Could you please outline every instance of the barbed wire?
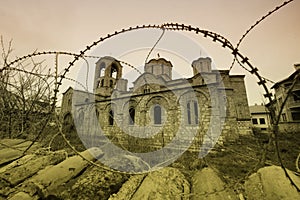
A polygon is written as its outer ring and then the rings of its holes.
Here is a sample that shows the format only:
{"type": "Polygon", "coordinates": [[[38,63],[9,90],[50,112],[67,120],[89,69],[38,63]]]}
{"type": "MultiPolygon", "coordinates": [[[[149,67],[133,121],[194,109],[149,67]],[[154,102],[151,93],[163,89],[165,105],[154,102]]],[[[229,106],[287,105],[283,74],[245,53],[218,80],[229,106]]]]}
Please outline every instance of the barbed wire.
{"type": "MultiPolygon", "coordinates": [[[[236,48],[240,48],[239,47],[242,42],[251,31],[258,25],[263,21],[274,13],[278,11],[280,9],[293,1],[294,0],[289,0],[282,3],[282,4],[276,7],[271,11],[269,12],[260,19],[258,20],[248,29],[246,31],[239,40],[236,46],[236,48]]],[[[235,57],[234,57],[231,65],[229,69],[229,73],[231,71],[235,63],[236,59],[235,57]]]]}
{"type": "Polygon", "coordinates": [[[273,10],[269,12],[260,19],[253,24],[243,35],[239,40],[236,46],[236,48],[238,48],[247,35],[259,24],[263,21],[268,17],[275,13],[276,12],[280,9],[293,1],[295,0],[289,0],[282,3],[282,4],[274,8],[273,10]]]}
{"type": "MultiPolygon", "coordinates": [[[[272,102],[272,93],[270,93],[266,85],[266,80],[258,74],[258,69],[252,65],[249,61],[249,59],[241,54],[238,50],[238,48],[234,48],[232,44],[224,37],[220,35],[210,31],[200,29],[196,27],[192,27],[191,25],[187,25],[175,23],[167,23],[160,26],[158,25],[150,25],[146,28],[163,28],[167,30],[188,31],[193,31],[197,33],[202,33],[205,37],[209,37],[213,39],[213,42],[218,42],[222,44],[222,47],[230,49],[235,58],[239,57],[242,60],[238,62],[242,64],[247,64],[247,66],[251,69],[247,69],[247,71],[256,76],[259,80],[258,85],[261,85],[265,91],[264,97],[268,98],[270,103],[272,102]]],[[[293,186],[299,191],[299,189],[297,186],[289,176],[289,174],[285,173],[287,177],[290,181],[293,186]]],[[[145,28],[147,26],[140,26],[142,27],[137,26],[135,29],[145,28]]],[[[118,34],[127,31],[124,29],[120,32],[115,32],[115,34],[118,34]]],[[[284,167],[282,162],[281,161],[281,166],[286,173],[286,169],[284,167]]],[[[90,49],[86,48],[85,50],[80,53],[83,54],[90,49]]],[[[105,39],[101,38],[99,38],[101,39],[96,42],[97,44],[105,39]]],[[[274,112],[271,108],[270,112],[273,113],[270,115],[274,117],[274,112]]],[[[69,69],[74,63],[75,62],[71,62],[68,68],[69,69]]],[[[126,30],[129,31],[133,30],[133,28],[130,28],[126,30]]],[[[111,35],[109,35],[105,38],[107,38],[111,37],[111,35]]],[[[280,154],[278,150],[277,148],[277,154],[280,154]]],[[[92,44],[95,45],[95,42],[92,44]]]]}
{"type": "MultiPolygon", "coordinates": [[[[70,65],[64,69],[59,81],[58,82],[56,87],[54,90],[53,105],[55,105],[55,101],[57,94],[59,90],[58,90],[63,80],[70,69],[79,58],[80,57],[84,57],[85,52],[89,51],[92,47],[109,38],[116,35],[126,32],[139,29],[150,28],[162,29],[177,31],[192,31],[197,34],[202,33],[204,37],[208,37],[212,38],[213,42],[217,42],[221,43],[223,48],[229,48],[234,56],[238,56],[242,59],[242,63],[245,63],[253,70],[249,73],[254,73],[257,77],[257,68],[254,68],[250,63],[248,58],[243,56],[242,54],[238,52],[238,49],[235,49],[228,39],[221,35],[213,32],[189,25],[174,23],[164,23],[166,24],[159,25],[137,26],[133,28],[131,26],[127,29],[123,29],[120,31],[116,31],[112,34],[109,34],[105,37],[101,38],[95,42],[88,46],[82,51],[80,51],[80,54],[73,54],[75,53],[48,51],[50,52],[36,52],[32,54],[22,57],[16,60],[22,60],[26,58],[40,55],[49,54],[57,54],[57,53],[70,55],[74,56],[74,60],[68,64],[70,65]]],[[[15,63],[13,60],[8,66],[15,63]]],[[[265,89],[268,94],[269,94],[266,86],[265,89]]],[[[271,95],[266,95],[270,97],[271,95]]],[[[258,78],[261,79],[261,77],[258,78]]]]}
{"type": "MultiPolygon", "coordinates": [[[[123,174],[138,174],[135,172],[125,172],[118,170],[113,169],[99,164],[88,159],[81,154],[80,153],[71,143],[67,138],[65,134],[63,133],[62,128],[62,123],[61,125],[60,121],[57,116],[55,118],[57,127],[59,132],[58,133],[57,135],[61,135],[66,144],[72,149],[72,151],[78,155],[84,160],[93,166],[95,166],[104,170],[109,171],[110,171],[123,174]]],[[[145,171],[144,173],[146,173],[145,171]]],[[[143,174],[142,172],[141,174],[143,174]]]]}
{"type": "Polygon", "coordinates": [[[137,72],[141,75],[142,73],[138,68],[129,63],[125,61],[124,61],[118,59],[119,62],[124,64],[131,68],[137,72]]]}
{"type": "MultiPolygon", "coordinates": [[[[262,87],[265,92],[264,97],[268,99],[271,105],[270,109],[272,125],[275,127],[274,132],[275,136],[276,152],[282,168],[285,172],[286,177],[290,180],[291,184],[296,188],[298,192],[300,191],[297,185],[295,184],[286,171],[281,159],[278,144],[277,135],[279,119],[280,115],[276,118],[272,105],[273,100],[272,97],[272,93],[268,89],[266,85],[266,81],[271,81],[261,76],[258,72],[258,68],[254,67],[249,61],[249,59],[241,54],[238,49],[241,43],[248,33],[252,30],[261,22],[269,16],[284,6],[293,1],[294,0],[290,0],[285,2],[280,6],[277,7],[259,20],[255,24],[251,26],[241,38],[235,48],[230,41],[223,36],[219,34],[213,32],[189,25],[174,23],[167,23],[160,25],[145,25],[133,27],[129,27],[128,29],[122,29],[121,31],[117,31],[104,37],[102,37],[98,40],[89,45],[83,50],[78,54],[71,53],[65,52],[59,52],[60,54],[64,54],[73,56],[74,60],[70,62],[68,66],[63,70],[61,75],[56,77],[57,80],[55,86],[53,98],[52,109],[56,108],[55,107],[58,92],[63,80],[66,79],[66,75],[74,65],[76,61],[80,58],[86,57],[85,53],[95,46],[109,38],[110,38],[119,34],[135,30],[148,28],[153,29],[162,29],[164,34],[164,30],[177,31],[186,31],[193,32],[197,34],[202,33],[204,37],[211,38],[213,42],[217,42],[221,44],[223,48],[229,49],[233,55],[235,60],[239,63],[241,67],[252,74],[258,78],[258,85],[262,87]]],[[[27,58],[41,55],[56,54],[58,53],[53,51],[49,51],[47,52],[36,52],[32,54],[27,55],[17,59],[5,65],[4,68],[0,69],[0,73],[5,70],[7,70],[12,65],[27,58]]],[[[281,112],[284,105],[297,79],[295,79],[292,86],[289,91],[286,97],[284,102],[281,106],[281,112]]],[[[161,38],[163,34],[162,34],[150,51],[148,55],[149,55],[161,38]]],[[[79,154],[75,148],[74,153],[79,154]]],[[[91,161],[90,163],[94,165],[98,165],[91,161]]],[[[73,146],[69,143],[66,143],[71,147],[73,146]]],[[[127,65],[129,64],[125,62],[121,62],[123,63],[127,65]]],[[[146,61],[147,61],[149,56],[147,56],[146,61]]],[[[229,72],[232,68],[230,66],[229,72]]],[[[30,148],[29,147],[25,152],[30,148]]]]}
{"type": "MultiPolygon", "coordinates": [[[[298,75],[297,75],[293,82],[293,83],[289,90],[283,102],[280,107],[280,110],[276,118],[275,112],[273,106],[273,100],[272,102],[270,97],[269,99],[270,101],[270,105],[268,109],[269,109],[271,117],[271,124],[273,124],[273,131],[275,143],[276,153],[281,166],[286,176],[294,187],[296,188],[299,193],[300,189],[295,183],[287,172],[287,171],[283,163],[279,149],[278,138],[278,126],[281,114],[288,97],[289,97],[294,86],[296,84],[298,75]]],[[[236,46],[237,50],[244,39],[254,28],[268,17],[270,16],[281,8],[292,2],[293,0],[283,2],[280,6],[275,7],[273,10],[269,12],[260,19],[253,24],[243,35],[239,40],[236,46]]],[[[244,67],[239,61],[235,55],[232,63],[229,69],[229,73],[231,71],[234,65],[235,61],[237,61],[239,65],[247,71],[249,72],[249,70],[244,67]]],[[[267,81],[274,83],[274,82],[266,78],[260,77],[262,78],[259,78],[260,82],[258,82],[259,86],[261,84],[265,87],[266,80],[267,81]]],[[[266,155],[267,149],[267,145],[266,145],[261,156],[261,162],[265,162],[266,155]]],[[[272,135],[270,134],[269,138],[269,142],[268,146],[271,144],[272,140],[272,135]]],[[[258,77],[260,76],[257,72],[256,76],[258,77]]],[[[257,166],[253,169],[256,170],[258,166],[257,166]]]]}
{"type": "MultiPolygon", "coordinates": [[[[233,49],[233,45],[224,37],[210,31],[203,30],[182,24],[181,25],[173,23],[168,23],[170,24],[165,24],[161,26],[156,26],[158,25],[152,26],[148,26],[150,27],[159,28],[163,27],[167,29],[173,30],[177,30],[194,31],[197,33],[202,32],[205,38],[207,36],[212,38],[215,43],[216,41],[222,43],[223,48],[224,47],[227,47],[234,50],[233,51],[233,52],[242,57],[245,62],[249,59],[245,59],[241,54],[238,54],[237,50],[233,49]]],[[[66,74],[73,65],[76,60],[76,57],[75,59],[72,63],[71,61],[69,65],[65,70],[65,72],[66,74]]],[[[101,39],[91,44],[94,45],[100,42],[104,41],[104,39],[103,38],[99,38],[101,39]]],[[[90,46],[89,46],[83,51],[81,51],[81,56],[83,56],[84,52],[88,51],[90,48],[90,46]]],[[[142,28],[146,26],[138,27],[138,25],[135,29],[142,28]]],[[[129,28],[128,31],[132,30],[132,28],[129,28]]],[[[120,32],[115,32],[115,34],[118,34],[120,32]]],[[[109,35],[106,38],[112,37],[109,35]]]]}
{"type": "Polygon", "coordinates": [[[275,115],[273,118],[275,118],[275,122],[273,125],[273,131],[275,139],[275,144],[276,152],[277,156],[282,168],[283,169],[286,176],[290,181],[292,185],[296,188],[299,193],[300,191],[300,189],[290,176],[287,171],[283,163],[279,149],[279,144],[278,139],[279,129],[278,125],[280,120],[280,117],[283,111],[285,105],[292,92],[294,87],[296,84],[300,79],[300,70],[297,70],[297,73],[293,80],[292,84],[287,92],[287,93],[280,107],[277,117],[277,119],[275,115]]]}
{"type": "Polygon", "coordinates": [[[164,35],[165,34],[165,30],[166,29],[162,28],[162,32],[158,39],[157,40],[148,53],[148,55],[146,57],[144,64],[145,67],[148,61],[148,59],[151,54],[160,41],[164,35]]]}
{"type": "MultiPolygon", "coordinates": [[[[44,80],[45,79],[46,81],[46,78],[54,78],[57,77],[53,74],[55,74],[55,72],[51,74],[47,74],[39,73],[28,71],[24,69],[22,69],[15,67],[10,67],[4,70],[11,71],[16,71],[28,74],[33,75],[40,78],[44,80]],[[44,76],[45,78],[43,78],[44,76]]],[[[80,82],[70,77],[64,77],[64,79],[74,82],[79,85],[86,91],[88,91],[88,87],[84,85],[80,82]]],[[[56,80],[51,80],[53,81],[47,82],[48,88],[52,88],[50,87],[51,85],[56,80]]],[[[10,86],[14,86],[16,85],[12,85],[10,86]]],[[[2,82],[1,79],[0,81],[2,82]]]]}

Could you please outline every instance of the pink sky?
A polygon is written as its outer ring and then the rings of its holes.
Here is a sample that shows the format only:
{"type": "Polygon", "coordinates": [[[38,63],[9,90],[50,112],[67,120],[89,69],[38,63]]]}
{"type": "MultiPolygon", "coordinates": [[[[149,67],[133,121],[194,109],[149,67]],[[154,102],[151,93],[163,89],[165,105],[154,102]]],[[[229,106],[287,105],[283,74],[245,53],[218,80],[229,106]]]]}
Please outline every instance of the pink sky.
{"type": "MultiPolygon", "coordinates": [[[[249,1],[233,0],[195,0],[183,1],[179,0],[167,1],[152,0],[148,1],[129,0],[125,1],[113,1],[91,0],[82,1],[76,0],[53,0],[49,1],[31,0],[12,0],[8,1],[0,0],[0,33],[6,42],[13,38],[15,55],[19,57],[32,52],[36,49],[41,51],[48,50],[61,50],[77,53],[99,38],[115,31],[132,26],[147,24],[161,24],[167,22],[175,22],[188,24],[216,32],[228,38],[234,45],[247,29],[256,21],[271,10],[283,2],[278,0],[253,0],[249,1]]],[[[240,51],[250,59],[251,63],[258,68],[262,75],[274,81],[278,81],[286,77],[294,71],[293,65],[300,62],[300,2],[295,0],[268,18],[259,25],[249,34],[240,47],[240,51]]],[[[220,44],[216,44],[200,35],[186,34],[201,45],[213,59],[217,68],[229,68],[232,61],[232,56],[229,51],[222,48],[220,44]]],[[[232,74],[245,74],[249,104],[261,103],[263,99],[261,95],[263,92],[256,87],[253,77],[247,72],[235,65],[232,74]]]]}

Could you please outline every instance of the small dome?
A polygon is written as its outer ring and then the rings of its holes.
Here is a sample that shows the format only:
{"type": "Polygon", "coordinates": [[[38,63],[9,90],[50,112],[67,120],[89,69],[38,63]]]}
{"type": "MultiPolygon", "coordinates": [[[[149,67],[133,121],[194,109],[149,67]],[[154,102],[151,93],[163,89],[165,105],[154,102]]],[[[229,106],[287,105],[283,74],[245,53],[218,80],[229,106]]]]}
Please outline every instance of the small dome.
{"type": "Polygon", "coordinates": [[[161,64],[171,67],[173,67],[171,62],[166,60],[167,59],[161,58],[157,58],[159,59],[152,59],[149,61],[148,62],[146,65],[151,64],[161,64]]]}
{"type": "Polygon", "coordinates": [[[211,58],[207,57],[205,57],[207,58],[202,57],[198,58],[199,59],[193,61],[192,64],[194,76],[195,75],[199,73],[207,72],[211,72],[211,62],[212,62],[211,58]]]}
{"type": "Polygon", "coordinates": [[[161,58],[157,58],[159,59],[151,59],[147,64],[146,62],[145,68],[145,72],[151,73],[157,76],[162,76],[165,78],[163,79],[171,80],[172,78],[172,68],[173,66],[170,61],[165,60],[167,59],[161,58]]]}

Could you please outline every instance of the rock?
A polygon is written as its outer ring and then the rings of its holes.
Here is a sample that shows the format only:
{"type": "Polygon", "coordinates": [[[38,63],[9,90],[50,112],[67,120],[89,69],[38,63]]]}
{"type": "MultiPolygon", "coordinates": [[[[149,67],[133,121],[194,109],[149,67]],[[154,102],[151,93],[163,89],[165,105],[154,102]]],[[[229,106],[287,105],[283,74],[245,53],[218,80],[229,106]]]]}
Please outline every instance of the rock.
{"type": "Polygon", "coordinates": [[[116,170],[125,172],[136,173],[145,172],[149,171],[150,167],[147,163],[140,158],[132,155],[118,155],[116,156],[104,155],[104,158],[100,160],[107,166],[116,170]]]}
{"type": "MultiPolygon", "coordinates": [[[[52,152],[47,155],[41,157],[37,156],[33,157],[26,162],[19,166],[16,166],[12,168],[8,169],[1,173],[0,174],[0,178],[3,179],[8,182],[11,186],[15,186],[23,181],[27,178],[32,176],[42,169],[49,165],[54,165],[58,163],[59,163],[65,159],[65,153],[61,151],[62,152],[52,152]]],[[[14,161],[17,162],[19,161],[14,161]]]]}
{"type": "MultiPolygon", "coordinates": [[[[1,140],[0,159],[0,165],[4,165],[5,164],[13,161],[23,156],[23,151],[32,143],[31,141],[19,140],[13,140],[7,139],[5,140],[1,140]],[[11,145],[13,146],[8,146],[11,145]]],[[[29,150],[28,152],[31,152],[39,148],[39,144],[37,143],[35,143],[29,150]]]]}
{"type": "Polygon", "coordinates": [[[23,152],[19,150],[15,149],[7,148],[0,150],[0,165],[5,165],[3,164],[8,163],[22,156],[23,152]]]}
{"type": "Polygon", "coordinates": [[[155,199],[174,200],[189,199],[190,190],[190,186],[188,181],[186,180],[184,176],[179,170],[174,168],[167,167],[161,169],[157,171],[151,172],[145,177],[140,186],[133,195],[131,199],[133,200],[148,199],[155,199]]]}
{"type": "MultiPolygon", "coordinates": [[[[261,200],[283,200],[300,199],[300,195],[297,191],[291,184],[287,177],[286,177],[284,172],[282,168],[278,166],[268,166],[270,167],[265,167],[258,170],[257,173],[251,175],[245,183],[245,188],[247,199],[252,200],[260,199],[261,200]]],[[[291,171],[287,170],[293,181],[300,187],[300,178],[293,174],[291,171]]]]}
{"type": "Polygon", "coordinates": [[[26,163],[30,160],[36,156],[33,154],[28,154],[30,155],[26,155],[19,159],[12,162],[7,165],[4,166],[0,168],[0,173],[2,173],[13,168],[20,166],[26,163]]]}
{"type": "Polygon", "coordinates": [[[144,179],[146,175],[144,174],[140,174],[138,175],[134,175],[129,178],[129,180],[124,183],[120,189],[117,194],[114,194],[110,196],[109,200],[121,200],[119,199],[126,200],[130,200],[135,192],[139,187],[144,179]]]}
{"type": "Polygon", "coordinates": [[[99,200],[108,199],[110,194],[117,192],[125,181],[128,179],[128,175],[107,170],[97,167],[93,166],[93,167],[87,169],[76,181],[72,186],[67,186],[71,189],[64,191],[60,197],[65,200],[70,199],[79,199],[83,200],[85,199],[90,200],[88,199],[99,200]]]}
{"type": "MultiPolygon", "coordinates": [[[[78,155],[71,157],[56,165],[47,167],[45,169],[41,170],[34,176],[28,179],[22,183],[19,190],[25,192],[31,196],[38,196],[43,198],[55,193],[57,188],[76,176],[90,164],[85,160],[81,157],[82,155],[86,159],[93,162],[96,158],[95,157],[103,155],[102,151],[97,148],[91,148],[81,153],[81,156],[78,155]]],[[[11,197],[14,198],[14,196],[11,197]]]]}
{"type": "Polygon", "coordinates": [[[195,173],[192,179],[192,192],[191,199],[194,200],[233,200],[238,199],[236,194],[229,188],[224,188],[226,187],[225,183],[224,183],[213,169],[209,168],[205,168],[195,173]]]}
{"type": "Polygon", "coordinates": [[[1,139],[0,144],[0,149],[4,149],[5,148],[14,146],[22,143],[26,141],[23,139],[1,139]]]}
{"type": "Polygon", "coordinates": [[[36,200],[39,198],[33,197],[32,197],[28,194],[24,192],[19,192],[11,198],[8,199],[11,200],[36,200]]]}
{"type": "MultiPolygon", "coordinates": [[[[20,166],[24,164],[36,156],[32,154],[29,155],[26,155],[19,159],[12,162],[11,163],[0,168],[0,176],[5,176],[5,171],[11,171],[7,175],[11,174],[12,171],[13,173],[12,169],[20,166]]],[[[10,183],[4,179],[2,178],[0,178],[0,198],[1,196],[5,197],[9,195],[9,194],[15,190],[14,188],[10,188],[12,187],[10,183]]],[[[0,199],[1,200],[1,197],[0,199]]]]}

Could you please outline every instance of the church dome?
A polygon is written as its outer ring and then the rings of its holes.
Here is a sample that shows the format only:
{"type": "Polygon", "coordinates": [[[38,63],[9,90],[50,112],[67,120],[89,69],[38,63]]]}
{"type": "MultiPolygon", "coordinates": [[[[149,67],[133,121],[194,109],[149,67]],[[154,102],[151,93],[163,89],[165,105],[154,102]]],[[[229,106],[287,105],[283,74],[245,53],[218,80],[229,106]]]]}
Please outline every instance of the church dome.
{"type": "Polygon", "coordinates": [[[145,72],[151,73],[157,76],[163,76],[165,80],[166,79],[171,80],[172,78],[172,68],[173,66],[170,61],[165,60],[167,59],[161,58],[157,58],[159,59],[151,59],[147,64],[146,62],[145,68],[145,72]]]}

